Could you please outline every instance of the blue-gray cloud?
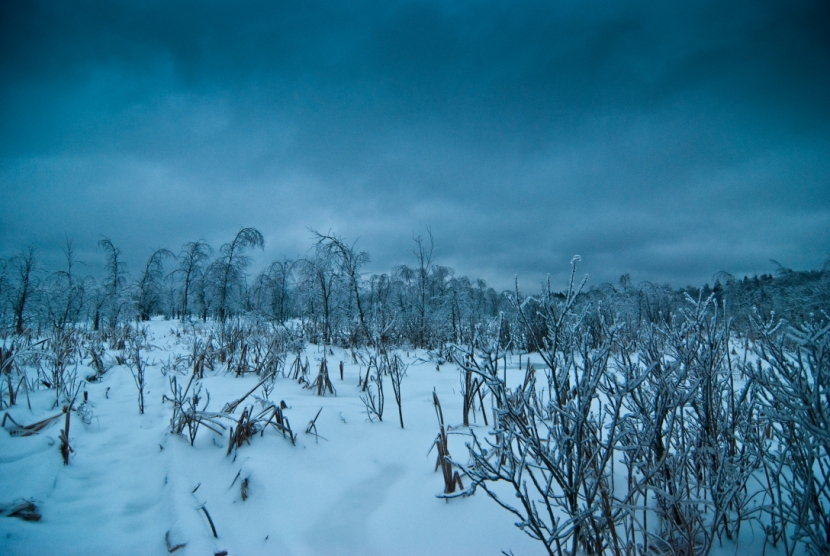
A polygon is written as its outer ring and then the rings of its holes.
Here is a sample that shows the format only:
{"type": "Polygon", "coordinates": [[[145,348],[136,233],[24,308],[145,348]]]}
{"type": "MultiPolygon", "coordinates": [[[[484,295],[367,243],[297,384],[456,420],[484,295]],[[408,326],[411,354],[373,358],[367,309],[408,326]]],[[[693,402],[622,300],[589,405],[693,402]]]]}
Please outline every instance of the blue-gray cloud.
{"type": "Polygon", "coordinates": [[[770,257],[796,268],[816,267],[830,252],[830,6],[820,1],[697,2],[676,6],[660,2],[233,2],[90,2],[5,2],[0,15],[0,241],[4,258],[27,244],[37,245],[46,261],[58,253],[64,234],[74,237],[91,264],[97,264],[95,243],[102,233],[113,237],[135,265],[155,247],[172,247],[203,237],[218,246],[242,226],[256,226],[266,235],[266,259],[302,255],[310,244],[309,227],[335,230],[373,254],[373,270],[384,270],[409,259],[413,234],[433,228],[439,262],[505,287],[516,273],[533,288],[546,272],[562,275],[572,254],[579,253],[594,283],[630,272],[634,278],[683,284],[706,281],[721,268],[737,273],[770,270],[770,257]]]}

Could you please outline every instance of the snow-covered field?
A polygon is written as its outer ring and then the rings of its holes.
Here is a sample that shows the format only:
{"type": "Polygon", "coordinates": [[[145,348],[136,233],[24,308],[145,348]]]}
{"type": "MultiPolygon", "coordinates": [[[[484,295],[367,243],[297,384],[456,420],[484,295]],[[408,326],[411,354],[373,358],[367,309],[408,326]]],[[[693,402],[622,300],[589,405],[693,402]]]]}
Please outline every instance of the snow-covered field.
{"type": "MultiPolygon", "coordinates": [[[[0,504],[34,499],[43,518],[37,521],[0,517],[0,551],[4,554],[164,554],[182,544],[175,554],[207,555],[226,551],[230,555],[273,554],[498,554],[507,550],[517,554],[542,554],[545,549],[514,526],[514,519],[483,494],[447,501],[435,497],[444,490],[441,472],[435,472],[436,450],[429,452],[439,430],[432,399],[434,389],[439,396],[448,426],[462,423],[459,375],[454,365],[442,365],[439,372],[423,352],[399,352],[410,367],[402,384],[404,430],[399,426],[396,405],[388,382],[383,422],[369,422],[357,383],[361,365],[352,363],[351,354],[335,348],[327,358],[336,396],[320,397],[291,379],[277,378],[269,400],[286,402],[285,414],[297,434],[296,447],[271,427],[227,456],[228,431],[221,438],[202,426],[192,447],[186,437],[170,433],[172,405],[162,397],[170,394],[169,377],[162,374],[162,366],[177,355],[188,355],[189,346],[173,334],[178,322],[155,320],[147,324],[152,349],[142,355],[151,365],[146,370],[145,414],[139,415],[136,384],[127,365],[114,365],[99,382],[83,385],[89,396],[89,424],[72,412],[69,436],[73,452],[67,467],[62,464],[59,435],[65,423],[62,417],[36,435],[16,436],[0,431],[0,504]],[[321,408],[316,424],[320,438],[304,430],[321,408]],[[241,484],[247,478],[247,499],[243,501],[241,484]],[[338,364],[344,361],[344,379],[340,381],[338,364]],[[215,538],[207,514],[217,529],[215,538]]],[[[211,399],[209,410],[219,412],[225,404],[239,398],[259,382],[255,375],[236,377],[221,366],[207,372],[201,386],[211,399]]],[[[57,414],[54,389],[41,389],[30,394],[31,411],[23,393],[8,413],[23,426],[57,414]]],[[[449,435],[452,456],[465,461],[464,435],[449,435]]],[[[323,354],[315,345],[306,349],[313,379],[323,354]]],[[[260,406],[252,394],[234,413],[238,416],[246,405],[260,406]]],[[[92,369],[81,366],[79,376],[91,375],[92,369]]]]}
{"type": "MultiPolygon", "coordinates": [[[[20,388],[0,436],[0,554],[121,554],[236,555],[281,554],[295,555],[378,554],[530,555],[546,553],[544,546],[516,528],[514,517],[479,490],[474,496],[446,500],[436,496],[444,491],[443,475],[436,469],[438,422],[432,396],[437,393],[449,431],[449,450],[455,461],[466,462],[470,429],[480,438],[488,434],[480,412],[470,413],[479,422],[463,427],[460,373],[455,364],[436,365],[435,357],[424,351],[395,351],[408,367],[402,386],[403,430],[400,426],[390,378],[386,376],[384,421],[369,420],[358,383],[368,367],[348,350],[307,345],[300,360],[308,362],[307,381],[313,381],[325,356],[336,395],[321,396],[290,377],[295,353],[289,353],[275,379],[264,381],[252,371],[238,376],[231,365],[217,363],[190,387],[189,398],[201,386],[199,408],[220,415],[227,404],[249,395],[231,411],[214,419],[224,425],[221,436],[202,425],[192,446],[187,435],[171,433],[171,379],[184,386],[192,374],[194,337],[203,345],[210,328],[193,337],[178,321],[154,320],[146,324],[146,341],[140,355],[145,364],[144,414],[139,413],[137,384],[125,350],[108,349],[103,357],[107,371],[100,380],[82,381],[95,374],[89,346],[80,352],[82,364],[68,368],[64,375],[78,377],[78,400],[70,414],[69,442],[73,450],[66,466],[61,455],[61,434],[66,423],[53,388],[20,388]],[[260,409],[280,404],[296,436],[295,445],[272,425],[228,453],[230,429],[247,408],[260,409]],[[34,501],[33,520],[10,518],[11,509],[34,501]],[[58,417],[33,435],[25,427],[54,416],[58,417]],[[308,432],[312,420],[317,431],[308,432]]],[[[737,540],[717,541],[711,555],[784,554],[765,543],[760,525],[747,521],[737,540]]],[[[524,381],[527,358],[508,357],[507,384],[514,387],[524,381]]],[[[509,486],[499,483],[493,487],[505,501],[515,500],[509,486]]],[[[42,359],[42,372],[28,383],[49,379],[42,359]]],[[[0,396],[9,396],[5,383],[0,386],[0,396]]]]}

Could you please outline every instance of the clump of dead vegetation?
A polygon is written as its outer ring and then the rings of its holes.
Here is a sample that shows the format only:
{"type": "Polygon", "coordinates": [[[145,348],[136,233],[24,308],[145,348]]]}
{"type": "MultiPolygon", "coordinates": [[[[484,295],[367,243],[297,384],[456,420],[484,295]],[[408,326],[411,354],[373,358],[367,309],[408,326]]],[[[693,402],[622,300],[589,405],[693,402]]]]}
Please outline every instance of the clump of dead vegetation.
{"type": "Polygon", "coordinates": [[[21,519],[25,521],[31,521],[36,522],[41,520],[42,516],[37,502],[33,500],[17,500],[9,504],[0,504],[0,515],[7,517],[13,517],[21,519]]]}
{"type": "Polygon", "coordinates": [[[280,405],[272,404],[255,414],[253,406],[245,408],[236,423],[236,427],[231,427],[227,452],[228,456],[234,450],[239,448],[245,443],[250,444],[250,439],[258,433],[261,437],[270,425],[284,437],[287,437],[294,446],[297,439],[291,428],[289,421],[283,412],[286,406],[282,401],[280,405]]]}
{"type": "Polygon", "coordinates": [[[327,392],[336,395],[336,392],[329,377],[326,357],[322,357],[318,374],[314,381],[306,385],[305,388],[314,390],[318,396],[325,396],[327,392]]]}
{"type": "Polygon", "coordinates": [[[443,413],[437,394],[433,391],[433,401],[439,425],[439,433],[433,445],[437,450],[438,454],[437,456],[435,470],[441,469],[444,482],[444,495],[452,494],[456,492],[456,487],[462,490],[465,489],[458,471],[453,471],[453,465],[449,450],[447,432],[444,422],[443,413]]]}
{"type": "Polygon", "coordinates": [[[184,388],[179,383],[176,375],[169,377],[170,396],[164,395],[163,402],[170,402],[173,406],[173,411],[171,419],[171,432],[178,435],[182,434],[187,428],[187,436],[191,445],[194,443],[198,430],[202,426],[221,437],[226,429],[224,422],[227,418],[226,414],[206,411],[210,403],[210,394],[206,391],[202,395],[202,385],[197,383],[194,387],[194,381],[197,373],[192,373],[184,388]]]}

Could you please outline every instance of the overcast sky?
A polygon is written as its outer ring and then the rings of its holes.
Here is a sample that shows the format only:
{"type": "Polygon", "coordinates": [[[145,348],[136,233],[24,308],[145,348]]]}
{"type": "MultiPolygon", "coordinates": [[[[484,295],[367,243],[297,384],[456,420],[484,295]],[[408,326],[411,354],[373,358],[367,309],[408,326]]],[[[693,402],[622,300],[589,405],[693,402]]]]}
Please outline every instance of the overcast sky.
{"type": "Polygon", "coordinates": [[[674,2],[656,1],[358,1],[28,2],[1,2],[0,27],[0,257],[7,258],[32,244],[46,267],[55,267],[65,237],[71,238],[93,271],[104,263],[97,241],[106,234],[124,252],[134,273],[155,247],[178,251],[184,242],[205,238],[216,248],[244,226],[259,228],[267,243],[257,263],[304,256],[312,243],[309,228],[336,232],[373,256],[367,271],[386,271],[398,264],[414,264],[412,237],[433,229],[437,262],[502,289],[516,276],[534,292],[545,273],[563,284],[571,256],[578,253],[593,285],[621,276],[680,285],[706,283],[721,269],[740,275],[775,271],[769,258],[795,269],[814,269],[830,256],[830,3],[824,0],[674,2]]]}

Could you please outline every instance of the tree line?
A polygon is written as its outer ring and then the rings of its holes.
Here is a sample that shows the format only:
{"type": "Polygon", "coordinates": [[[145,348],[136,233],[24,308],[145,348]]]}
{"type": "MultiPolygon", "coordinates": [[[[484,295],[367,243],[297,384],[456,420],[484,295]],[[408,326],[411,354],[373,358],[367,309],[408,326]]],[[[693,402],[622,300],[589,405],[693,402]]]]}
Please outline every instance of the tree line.
{"type": "MultiPolygon", "coordinates": [[[[536,351],[542,348],[537,339],[547,337],[547,325],[540,312],[545,293],[526,295],[517,287],[499,293],[480,279],[457,276],[453,269],[436,262],[433,233],[414,237],[410,261],[378,274],[363,273],[371,256],[337,234],[312,231],[314,244],[305,258],[274,261],[254,275],[250,274],[251,251],[264,248],[264,238],[257,229],[241,228],[230,241],[215,249],[204,240],[187,242],[177,251],[156,249],[134,275],[127,272],[124,254],[107,236],[100,240],[103,276],[98,279],[81,273],[74,243],[69,239],[63,247],[64,268],[49,271],[40,266],[35,248],[27,248],[6,260],[0,259],[0,325],[5,334],[85,323],[94,330],[115,330],[120,324],[161,315],[170,318],[228,321],[244,315],[276,324],[294,323],[309,342],[329,345],[356,346],[377,344],[436,349],[448,344],[472,345],[487,323],[500,316],[502,343],[524,351],[536,351]],[[523,306],[529,322],[521,322],[517,306],[523,306]]],[[[750,334],[752,315],[798,322],[820,317],[830,298],[830,264],[818,271],[796,271],[779,266],[776,274],[737,278],[723,271],[713,276],[713,286],[679,288],[650,282],[635,284],[624,274],[616,284],[601,284],[582,290],[575,302],[575,307],[596,307],[605,318],[622,321],[630,330],[671,319],[684,304],[686,296],[704,299],[712,295],[718,308],[725,307],[735,331],[750,334]]],[[[541,289],[552,291],[549,282],[541,289]]]]}

